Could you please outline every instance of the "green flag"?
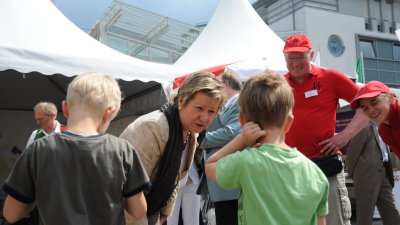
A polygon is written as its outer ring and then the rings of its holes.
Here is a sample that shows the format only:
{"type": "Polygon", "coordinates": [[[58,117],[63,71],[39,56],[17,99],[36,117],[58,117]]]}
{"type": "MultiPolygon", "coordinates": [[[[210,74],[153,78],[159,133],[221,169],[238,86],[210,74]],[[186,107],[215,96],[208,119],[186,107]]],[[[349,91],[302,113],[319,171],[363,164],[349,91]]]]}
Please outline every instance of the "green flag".
{"type": "Polygon", "coordinates": [[[356,66],[355,71],[355,75],[357,78],[357,82],[362,83],[364,83],[362,71],[361,58],[359,58],[358,57],[356,66]]]}

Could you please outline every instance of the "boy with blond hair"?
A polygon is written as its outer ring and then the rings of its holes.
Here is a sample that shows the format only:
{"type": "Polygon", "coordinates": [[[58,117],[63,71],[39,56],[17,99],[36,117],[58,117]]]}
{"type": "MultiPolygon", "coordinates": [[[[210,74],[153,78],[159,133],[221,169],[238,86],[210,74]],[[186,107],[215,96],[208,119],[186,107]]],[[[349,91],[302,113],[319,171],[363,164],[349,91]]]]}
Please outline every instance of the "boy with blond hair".
{"type": "Polygon", "coordinates": [[[63,112],[68,121],[68,127],[66,131],[37,140],[28,147],[19,158],[12,172],[6,181],[3,188],[8,193],[3,212],[4,216],[8,222],[13,223],[25,216],[34,206],[38,207],[40,224],[74,225],[79,224],[89,224],[120,225],[124,224],[124,209],[137,218],[145,217],[147,206],[142,190],[149,188],[149,180],[136,153],[131,145],[126,141],[105,133],[111,121],[116,115],[120,108],[121,100],[121,92],[117,82],[111,76],[97,73],[87,73],[77,76],[68,87],[66,101],[63,101],[63,112]]]}
{"type": "Polygon", "coordinates": [[[215,179],[220,186],[227,189],[240,188],[238,217],[240,225],[249,224],[253,225],[260,224],[282,224],[321,225],[325,224],[325,216],[328,212],[328,181],[322,171],[311,161],[298,151],[285,144],[285,134],[289,129],[293,119],[292,109],[294,104],[292,90],[284,78],[271,71],[267,71],[249,79],[245,84],[239,96],[240,115],[239,119],[244,131],[224,147],[209,158],[206,164],[206,173],[209,178],[215,179]]]}

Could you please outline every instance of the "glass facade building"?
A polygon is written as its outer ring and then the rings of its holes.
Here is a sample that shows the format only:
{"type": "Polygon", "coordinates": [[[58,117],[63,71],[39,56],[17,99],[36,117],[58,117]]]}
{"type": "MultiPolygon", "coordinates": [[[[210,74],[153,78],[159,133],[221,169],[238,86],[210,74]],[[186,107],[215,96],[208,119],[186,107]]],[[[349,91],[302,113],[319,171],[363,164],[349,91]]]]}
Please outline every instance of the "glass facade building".
{"type": "Polygon", "coordinates": [[[141,9],[125,3],[115,1],[102,16],[91,31],[90,35],[94,38],[112,48],[126,54],[143,60],[160,63],[171,64],[175,62],[188,48],[196,39],[201,32],[200,28],[166,17],[141,9]]]}

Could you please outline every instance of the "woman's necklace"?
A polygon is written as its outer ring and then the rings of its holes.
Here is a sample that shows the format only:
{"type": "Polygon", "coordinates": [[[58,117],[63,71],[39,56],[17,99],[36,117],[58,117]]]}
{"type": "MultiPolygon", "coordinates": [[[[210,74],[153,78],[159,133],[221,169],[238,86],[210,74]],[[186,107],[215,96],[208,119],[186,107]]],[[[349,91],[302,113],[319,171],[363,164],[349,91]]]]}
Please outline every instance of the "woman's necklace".
{"type": "Polygon", "coordinates": [[[191,134],[190,130],[188,133],[187,131],[186,137],[184,141],[184,145],[185,144],[189,141],[191,134]]]}

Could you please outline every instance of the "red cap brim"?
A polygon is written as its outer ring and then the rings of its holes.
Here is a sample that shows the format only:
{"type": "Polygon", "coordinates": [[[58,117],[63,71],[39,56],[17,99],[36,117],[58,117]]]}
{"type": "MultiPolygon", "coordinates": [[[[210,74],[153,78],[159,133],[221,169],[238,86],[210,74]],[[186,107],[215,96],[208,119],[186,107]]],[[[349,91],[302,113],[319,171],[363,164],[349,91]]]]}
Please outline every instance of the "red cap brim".
{"type": "Polygon", "coordinates": [[[356,110],[359,106],[359,100],[365,98],[370,98],[375,97],[382,93],[381,91],[377,91],[379,92],[374,92],[366,93],[356,97],[351,103],[350,106],[352,110],[356,110]]]}
{"type": "Polygon", "coordinates": [[[306,52],[311,48],[305,47],[287,47],[289,48],[284,48],[283,52],[285,53],[292,52],[306,52]]]}

